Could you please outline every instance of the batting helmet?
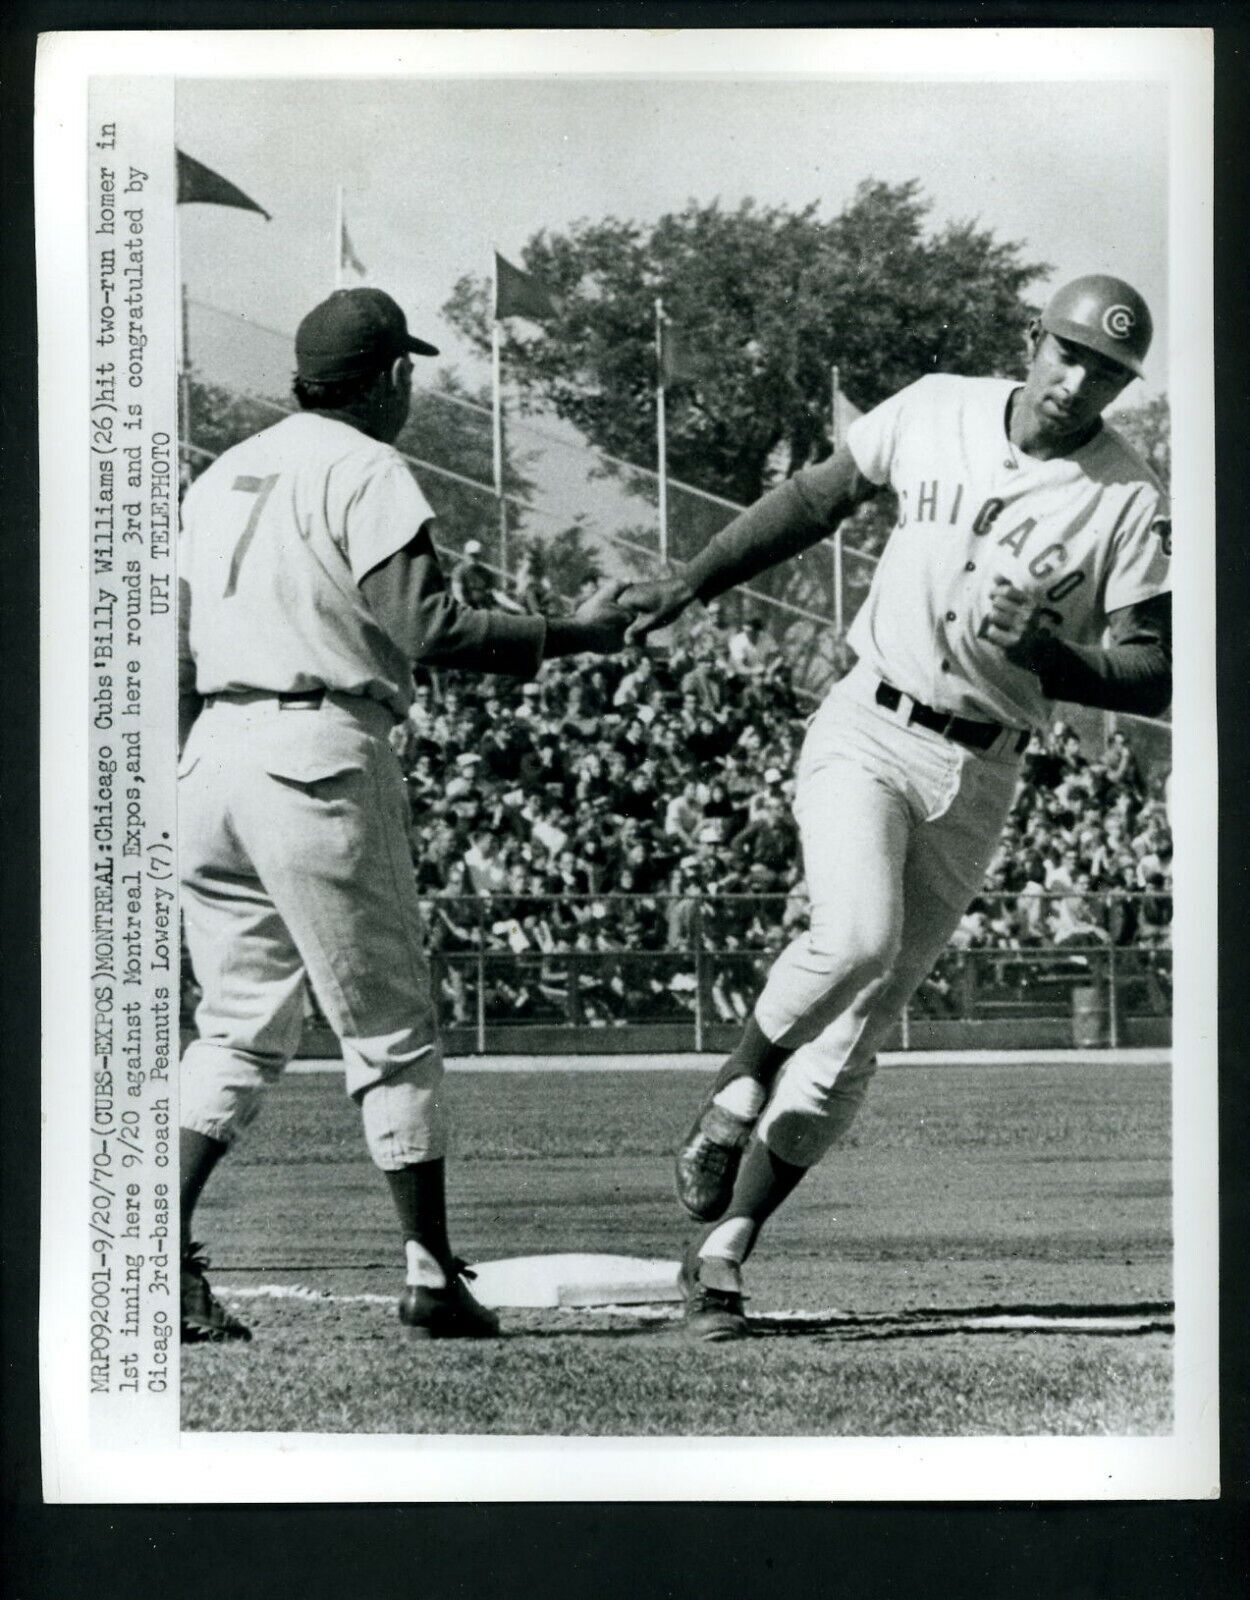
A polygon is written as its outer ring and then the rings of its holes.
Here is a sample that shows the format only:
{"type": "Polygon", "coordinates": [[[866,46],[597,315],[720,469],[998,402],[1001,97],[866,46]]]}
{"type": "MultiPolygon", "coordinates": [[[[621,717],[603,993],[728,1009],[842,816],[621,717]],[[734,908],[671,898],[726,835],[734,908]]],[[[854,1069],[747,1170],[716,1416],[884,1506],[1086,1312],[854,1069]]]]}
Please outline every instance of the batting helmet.
{"type": "Polygon", "coordinates": [[[1041,317],[1041,327],[1057,336],[1089,348],[1141,377],[1143,362],[1151,343],[1153,328],[1150,312],[1142,296],[1125,281],[1109,275],[1093,274],[1074,279],[1056,291],[1041,317]]]}

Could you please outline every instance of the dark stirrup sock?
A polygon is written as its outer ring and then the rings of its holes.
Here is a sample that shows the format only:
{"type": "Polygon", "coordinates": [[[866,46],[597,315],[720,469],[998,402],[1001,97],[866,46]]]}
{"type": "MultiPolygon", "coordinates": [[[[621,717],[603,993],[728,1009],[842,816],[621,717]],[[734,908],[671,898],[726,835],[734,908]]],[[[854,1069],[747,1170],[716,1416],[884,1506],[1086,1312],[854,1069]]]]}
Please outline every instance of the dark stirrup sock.
{"type": "Polygon", "coordinates": [[[750,1256],[764,1223],[792,1192],[809,1169],[782,1161],[757,1138],[752,1138],[740,1168],[730,1205],[724,1217],[707,1228],[699,1240],[698,1253],[726,1258],[740,1265],[750,1256]]]}
{"type": "Polygon", "coordinates": [[[791,1049],[776,1045],[763,1034],[753,1015],[748,1020],[738,1044],[721,1069],[712,1087],[712,1097],[737,1077],[747,1076],[759,1083],[767,1091],[771,1086],[779,1070],[792,1053],[791,1049]]]}
{"type": "Polygon", "coordinates": [[[191,1129],[181,1128],[179,1132],[179,1181],[182,1254],[186,1254],[190,1244],[192,1219],[195,1207],[210,1175],[229,1148],[226,1142],[205,1135],[191,1129]]]}
{"type": "Polygon", "coordinates": [[[762,1225],[789,1196],[810,1169],[785,1162],[778,1157],[759,1139],[755,1137],[748,1147],[739,1172],[731,1202],[725,1220],[748,1217],[755,1225],[755,1238],[762,1225]]]}
{"type": "Polygon", "coordinates": [[[404,1240],[414,1240],[438,1262],[445,1266],[451,1259],[446,1214],[445,1191],[445,1160],[438,1158],[385,1172],[404,1240]]]}

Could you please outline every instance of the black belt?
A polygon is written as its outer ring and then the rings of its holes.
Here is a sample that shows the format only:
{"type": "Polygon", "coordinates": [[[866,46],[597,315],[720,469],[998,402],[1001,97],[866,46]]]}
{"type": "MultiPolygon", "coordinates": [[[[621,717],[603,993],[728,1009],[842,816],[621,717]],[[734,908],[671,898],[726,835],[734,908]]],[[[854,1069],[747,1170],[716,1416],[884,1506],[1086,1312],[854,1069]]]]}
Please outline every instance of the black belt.
{"type": "MultiPolygon", "coordinates": [[[[938,711],[912,699],[908,723],[915,723],[965,746],[980,751],[988,750],[1004,732],[1013,731],[1000,724],[983,722],[938,711]]],[[[875,697],[877,703],[889,710],[897,710],[903,698],[902,692],[887,682],[880,681],[876,690],[875,697]]],[[[1029,736],[1028,732],[1017,732],[1015,753],[1022,753],[1028,744],[1029,736]]]]}

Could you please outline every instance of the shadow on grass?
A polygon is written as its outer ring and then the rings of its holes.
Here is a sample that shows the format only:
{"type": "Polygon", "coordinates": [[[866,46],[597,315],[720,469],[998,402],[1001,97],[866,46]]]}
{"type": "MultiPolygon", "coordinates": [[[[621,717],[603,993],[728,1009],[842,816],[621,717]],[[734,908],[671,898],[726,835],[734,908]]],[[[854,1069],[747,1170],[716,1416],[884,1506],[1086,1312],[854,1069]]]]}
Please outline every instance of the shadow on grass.
{"type": "Polygon", "coordinates": [[[995,1305],[959,1308],[935,1308],[879,1313],[776,1313],[750,1319],[749,1324],[753,1337],[833,1337],[847,1341],[989,1335],[1081,1335],[1103,1337],[1132,1337],[1173,1332],[1173,1306],[1171,1302],[1137,1302],[1129,1304],[1092,1306],[1066,1303],[1047,1305],[995,1305]]]}

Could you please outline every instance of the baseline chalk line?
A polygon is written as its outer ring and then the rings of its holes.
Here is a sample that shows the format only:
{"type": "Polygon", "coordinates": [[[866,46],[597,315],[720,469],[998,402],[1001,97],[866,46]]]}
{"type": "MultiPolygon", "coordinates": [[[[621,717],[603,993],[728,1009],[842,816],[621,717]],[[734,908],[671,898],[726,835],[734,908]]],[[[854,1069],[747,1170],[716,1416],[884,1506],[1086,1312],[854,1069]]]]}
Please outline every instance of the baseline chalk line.
{"type": "MultiPolygon", "coordinates": [[[[1127,1306],[1000,1307],[912,1310],[855,1313],[833,1308],[815,1311],[785,1310],[755,1313],[749,1319],[752,1329],[779,1336],[838,1334],[854,1339],[890,1339],[1004,1333],[1079,1334],[1121,1336],[1173,1332],[1174,1306],[1169,1302],[1140,1302],[1127,1306]]],[[[273,1283],[244,1287],[214,1287],[222,1300],[294,1302],[310,1306],[351,1305],[394,1307],[398,1295],[367,1292],[337,1293],[306,1286],[273,1283]]],[[[589,1314],[627,1316],[645,1321],[677,1321],[681,1309],[671,1304],[621,1303],[586,1306],[552,1306],[541,1308],[564,1316],[589,1314]]]]}

